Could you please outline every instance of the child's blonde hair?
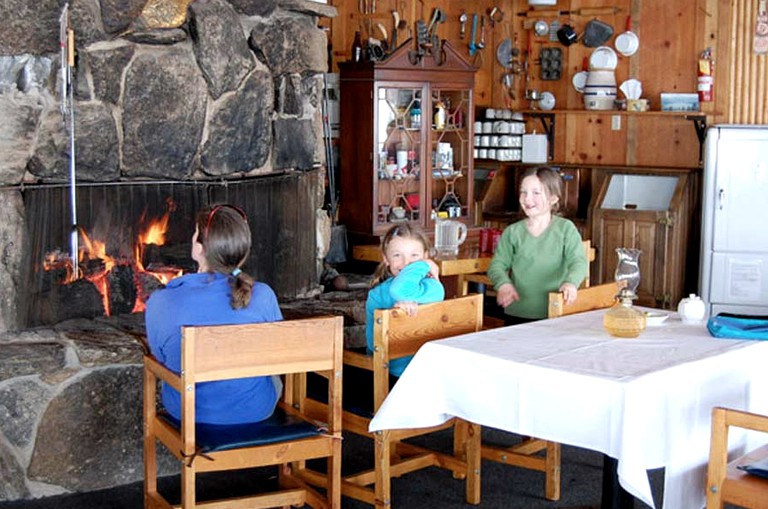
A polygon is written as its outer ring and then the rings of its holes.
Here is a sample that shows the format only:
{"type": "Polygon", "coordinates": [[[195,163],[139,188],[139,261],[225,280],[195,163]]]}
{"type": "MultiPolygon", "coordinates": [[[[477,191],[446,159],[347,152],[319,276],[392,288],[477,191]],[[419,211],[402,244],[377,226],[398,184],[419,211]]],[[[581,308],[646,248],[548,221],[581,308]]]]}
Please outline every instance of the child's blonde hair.
{"type": "MultiPolygon", "coordinates": [[[[393,225],[386,233],[382,239],[381,246],[382,256],[385,256],[389,245],[394,238],[414,239],[421,242],[426,253],[429,253],[430,245],[428,238],[421,230],[407,223],[393,225]]],[[[392,276],[388,264],[383,259],[375,270],[370,286],[374,287],[386,279],[392,276]]]]}
{"type": "Polygon", "coordinates": [[[522,176],[521,180],[530,176],[535,176],[541,181],[547,193],[551,196],[555,196],[557,200],[551,207],[552,213],[558,213],[560,209],[563,198],[563,179],[559,172],[547,166],[540,166],[526,169],[522,176]]]}

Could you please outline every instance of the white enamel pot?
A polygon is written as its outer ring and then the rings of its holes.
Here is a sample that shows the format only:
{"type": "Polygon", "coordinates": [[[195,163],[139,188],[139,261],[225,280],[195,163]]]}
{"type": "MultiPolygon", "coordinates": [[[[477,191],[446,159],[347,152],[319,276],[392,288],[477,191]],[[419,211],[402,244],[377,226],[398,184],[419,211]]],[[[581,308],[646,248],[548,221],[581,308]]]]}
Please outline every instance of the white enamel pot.
{"type": "Polygon", "coordinates": [[[637,51],[639,47],[639,38],[635,33],[631,31],[631,17],[628,16],[626,30],[624,33],[618,35],[614,41],[614,45],[618,53],[627,57],[634,55],[637,51]]]}

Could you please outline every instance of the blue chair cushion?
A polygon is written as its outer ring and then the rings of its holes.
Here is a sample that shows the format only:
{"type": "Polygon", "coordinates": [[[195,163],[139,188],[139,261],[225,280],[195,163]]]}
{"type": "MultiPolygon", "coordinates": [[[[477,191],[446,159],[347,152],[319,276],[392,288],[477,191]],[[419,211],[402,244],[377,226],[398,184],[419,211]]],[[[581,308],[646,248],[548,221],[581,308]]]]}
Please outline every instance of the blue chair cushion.
{"type": "Polygon", "coordinates": [[[750,474],[758,476],[763,478],[768,479],[768,457],[759,461],[749,464],[736,467],[750,474]]]}
{"type": "MultiPolygon", "coordinates": [[[[317,435],[326,431],[293,415],[286,414],[281,408],[276,408],[273,414],[268,418],[260,422],[231,425],[222,425],[199,423],[195,426],[197,447],[203,453],[263,445],[299,439],[317,435]]],[[[180,429],[180,421],[167,414],[161,414],[161,418],[177,429],[180,429]]]]}

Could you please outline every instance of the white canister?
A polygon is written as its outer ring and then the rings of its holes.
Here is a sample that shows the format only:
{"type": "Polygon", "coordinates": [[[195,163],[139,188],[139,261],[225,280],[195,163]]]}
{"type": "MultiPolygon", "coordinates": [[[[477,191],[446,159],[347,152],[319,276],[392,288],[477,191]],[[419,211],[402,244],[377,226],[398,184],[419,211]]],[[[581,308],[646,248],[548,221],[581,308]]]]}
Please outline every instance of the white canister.
{"type": "Polygon", "coordinates": [[[478,121],[474,122],[474,133],[479,134],[477,133],[482,133],[482,123],[481,121],[478,121]]]}
{"type": "Polygon", "coordinates": [[[476,135],[474,137],[474,146],[477,147],[481,146],[481,137],[482,136],[476,135]]]}
{"type": "Polygon", "coordinates": [[[494,148],[490,148],[492,149],[488,149],[487,154],[487,158],[490,159],[496,159],[497,157],[497,150],[494,148]]]}
{"type": "Polygon", "coordinates": [[[493,119],[497,118],[496,114],[496,110],[492,108],[487,108],[485,114],[486,119],[493,119]]]}
{"type": "Polygon", "coordinates": [[[491,134],[493,131],[493,122],[489,121],[484,121],[483,124],[482,133],[485,134],[491,134]]]}
{"type": "Polygon", "coordinates": [[[478,158],[483,159],[487,159],[488,155],[487,153],[487,149],[483,148],[482,148],[478,150],[478,158]]]}
{"type": "Polygon", "coordinates": [[[678,305],[677,311],[681,319],[685,323],[700,323],[706,316],[706,306],[703,300],[698,296],[694,294],[690,294],[689,297],[682,299],[678,305]]]}
{"type": "Polygon", "coordinates": [[[490,146],[493,147],[499,147],[500,138],[501,137],[497,135],[494,135],[490,136],[490,146]]]}
{"type": "Polygon", "coordinates": [[[490,136],[486,135],[484,135],[480,137],[480,146],[482,147],[486,147],[490,146],[490,136]]]}
{"type": "Polygon", "coordinates": [[[585,107],[588,110],[610,110],[614,109],[614,103],[616,98],[617,92],[616,80],[614,71],[610,70],[594,70],[588,72],[583,92],[585,107]]]}

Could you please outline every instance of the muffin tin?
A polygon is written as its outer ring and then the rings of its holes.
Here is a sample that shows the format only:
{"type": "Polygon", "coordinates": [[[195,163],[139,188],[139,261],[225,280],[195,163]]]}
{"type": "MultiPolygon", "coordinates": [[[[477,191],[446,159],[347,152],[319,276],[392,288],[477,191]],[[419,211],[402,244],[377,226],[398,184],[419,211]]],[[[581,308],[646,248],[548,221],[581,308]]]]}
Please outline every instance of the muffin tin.
{"type": "Polygon", "coordinates": [[[561,48],[552,46],[554,47],[545,47],[540,50],[540,71],[541,69],[540,79],[547,81],[553,81],[558,80],[562,77],[563,59],[563,52],[561,48]]]}

